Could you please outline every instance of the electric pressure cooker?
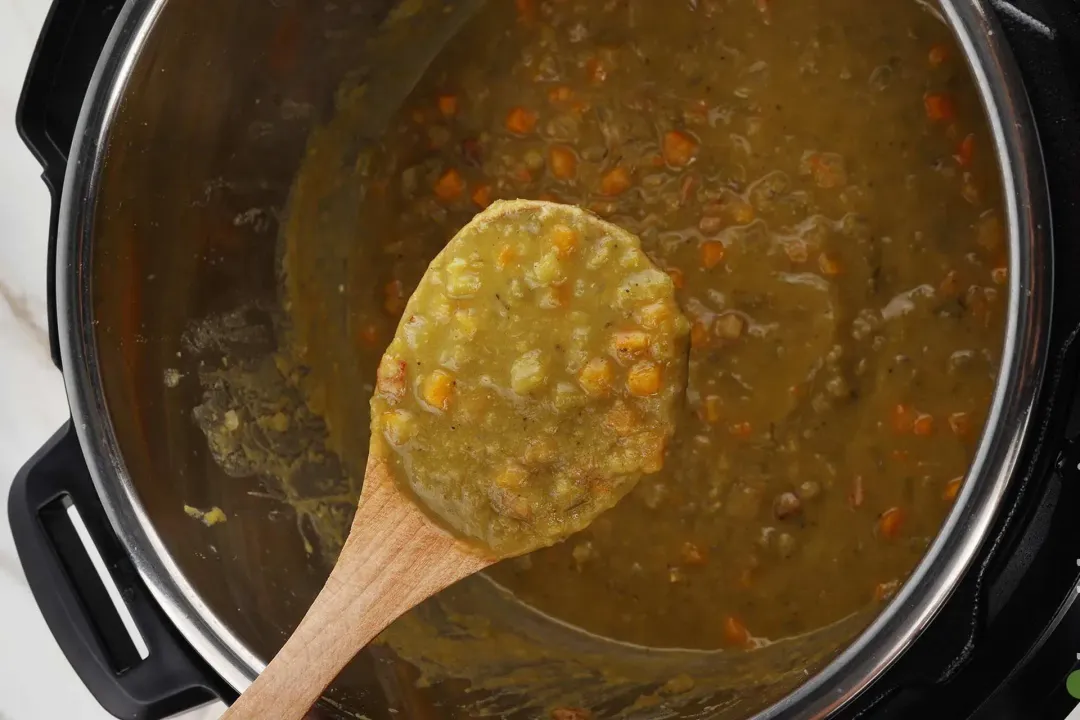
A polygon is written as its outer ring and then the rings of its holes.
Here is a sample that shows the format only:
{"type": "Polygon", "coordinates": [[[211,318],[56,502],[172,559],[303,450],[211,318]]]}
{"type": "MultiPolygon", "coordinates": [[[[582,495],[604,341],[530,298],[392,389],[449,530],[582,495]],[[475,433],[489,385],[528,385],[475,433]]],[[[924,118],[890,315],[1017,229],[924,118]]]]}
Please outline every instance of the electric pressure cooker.
{"type": "MultiPolygon", "coordinates": [[[[361,63],[382,19],[405,3],[387,0],[316,4],[263,0],[187,4],[178,0],[55,0],[37,47],[18,109],[18,130],[40,161],[53,198],[49,250],[49,325],[53,360],[64,373],[73,418],[23,467],[10,492],[9,513],[20,557],[39,607],[72,666],[104,708],[120,718],[159,718],[215,699],[234,700],[295,625],[326,573],[310,565],[295,536],[231,537],[229,548],[215,548],[188,536],[184,494],[201,483],[220,482],[222,497],[238,505],[249,502],[255,485],[224,481],[205,448],[205,439],[187,420],[193,400],[163,393],[163,371],[190,372],[176,351],[185,319],[235,307],[241,298],[274,298],[274,243],[233,243],[198,265],[175,248],[228,224],[252,207],[268,217],[282,208],[312,120],[305,112],[281,113],[283,97],[296,108],[326,104],[345,70],[361,63]],[[115,608],[67,515],[76,507],[146,645],[141,652],[115,608]],[[297,67],[278,66],[261,48],[275,32],[274,42],[305,49],[297,67]]],[[[1010,235],[1009,318],[1002,367],[987,427],[963,492],[924,559],[887,607],[830,662],[754,711],[761,718],[859,717],[1062,718],[1077,704],[1069,677],[1080,665],[1080,442],[1080,301],[1069,280],[1080,260],[1080,6],[1072,0],[944,0],[940,7],[965,53],[989,116],[1002,173],[1010,235]]],[[[330,716],[467,717],[453,706],[454,689],[407,690],[394,659],[363,653],[322,712],[330,716]]],[[[229,232],[266,232],[255,221],[229,232]]]]}

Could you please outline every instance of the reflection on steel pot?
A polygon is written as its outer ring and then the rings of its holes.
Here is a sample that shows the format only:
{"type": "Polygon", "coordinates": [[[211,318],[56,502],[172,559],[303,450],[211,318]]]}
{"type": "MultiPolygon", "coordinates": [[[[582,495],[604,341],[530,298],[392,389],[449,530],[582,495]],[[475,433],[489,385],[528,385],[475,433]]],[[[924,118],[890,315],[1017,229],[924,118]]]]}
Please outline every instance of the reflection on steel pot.
{"type": "MultiPolygon", "coordinates": [[[[367,400],[352,393],[379,346],[335,356],[367,329],[351,309],[393,310],[408,288],[375,285],[379,264],[426,262],[425,222],[453,224],[471,211],[431,205],[402,225],[398,245],[378,235],[422,185],[444,200],[485,204],[489,193],[563,192],[623,222],[653,225],[658,251],[667,254],[663,220],[692,205],[715,178],[680,175],[670,199],[624,168],[685,167],[695,160],[694,108],[670,122],[681,129],[648,147],[634,123],[673,110],[636,95],[625,102],[641,111],[590,126],[603,109],[585,107],[545,120],[552,138],[596,129],[595,147],[584,141],[574,151],[513,145],[514,158],[482,157],[480,140],[495,127],[526,137],[538,122],[531,110],[468,112],[447,99],[437,112],[462,116],[477,145],[441,126],[426,135],[431,151],[458,142],[464,170],[456,176],[412,160],[413,172],[388,174],[401,188],[380,185],[380,164],[400,162],[396,137],[409,132],[412,89],[429,91],[447,78],[448,59],[475,48],[476,58],[510,62],[479,28],[545,22],[561,3],[380,0],[333,4],[238,2],[194,5],[163,0],[130,0],[121,13],[87,94],[63,191],[57,243],[59,341],[73,416],[102,503],[149,592],[199,658],[236,689],[243,689],[287,637],[323,583],[354,509],[364,432],[367,400]],[[532,189],[473,183],[476,169],[532,189]],[[658,203],[649,216],[635,215],[618,197],[658,203]],[[598,192],[573,196],[575,182],[593,182],[598,192]]],[[[324,712],[341,717],[538,717],[558,708],[589,708],[601,717],[821,717],[869,687],[929,624],[983,544],[1018,457],[1042,374],[1051,258],[1042,234],[1048,211],[1025,95],[983,1],[955,1],[934,9],[898,2],[886,15],[950,26],[990,122],[983,153],[996,152],[1002,200],[1001,344],[993,396],[966,483],[920,560],[886,605],[860,604],[783,640],[755,642],[747,629],[714,622],[718,638],[747,635],[738,650],[709,642],[709,618],[690,625],[681,649],[657,648],[649,635],[602,626],[616,608],[573,617],[617,639],[606,639],[523,604],[500,583],[481,576],[462,582],[401,620],[348,668],[329,693],[324,712]]],[[[604,25],[567,22],[562,40],[538,30],[536,52],[522,67],[554,85],[551,101],[573,103],[557,86],[571,65],[600,82],[648,56],[620,58],[618,33],[603,37],[604,25]],[[572,55],[579,42],[595,57],[572,55]]],[[[726,162],[740,168],[766,122],[751,99],[769,84],[768,66],[745,60],[736,86],[702,117],[701,134],[731,122],[726,162]]],[[[752,507],[775,523],[776,556],[797,562],[797,525],[832,487],[801,480],[752,507]]],[[[693,232],[702,267],[713,268],[755,230],[712,244],[731,225],[722,211],[705,213],[693,232]]],[[[830,191],[860,171],[823,152],[809,159],[795,154],[793,172],[830,191]]],[[[737,212],[758,212],[776,198],[808,203],[777,174],[745,193],[745,208],[721,192],[711,201],[737,212]]],[[[742,309],[715,317],[709,337],[726,347],[762,328],[742,309]]],[[[814,309],[802,328],[814,330],[839,301],[810,287],[793,307],[814,309]]],[[[498,91],[493,76],[481,68],[452,75],[466,99],[498,91]]],[[[728,60],[671,49],[685,77],[707,84],[709,63],[728,60]]],[[[632,0],[611,5],[649,46],[649,7],[632,0]]],[[[768,28],[767,4],[747,2],[727,17],[768,28]]],[[[910,69],[902,63],[867,73],[872,89],[900,82],[910,69]]],[[[818,12],[863,20],[846,0],[820,0],[818,12]]],[[[813,399],[815,411],[844,395],[843,375],[823,379],[831,395],[813,399]]],[[[842,23],[820,27],[808,47],[835,45],[842,23]]],[[[807,78],[830,56],[789,58],[807,78]]],[[[814,273],[840,273],[839,258],[822,251],[814,273]]],[[[703,0],[686,9],[708,19],[720,4],[703,0]]],[[[953,111],[928,96],[925,112],[933,119],[953,111]]],[[[703,561],[701,548],[681,549],[686,566],[703,561]]],[[[735,438],[753,435],[750,421],[731,424],[735,438]]],[[[583,543],[571,556],[583,564],[596,549],[583,543]]],[[[839,230],[854,243],[866,230],[849,224],[839,230]]],[[[661,582],[679,583],[684,568],[674,566],[661,582]]],[[[653,488],[642,506],[661,504],[663,491],[653,488]]],[[[767,406],[791,413],[786,393],[767,406]]],[[[860,499],[877,489],[858,484],[850,491],[860,499]]]]}

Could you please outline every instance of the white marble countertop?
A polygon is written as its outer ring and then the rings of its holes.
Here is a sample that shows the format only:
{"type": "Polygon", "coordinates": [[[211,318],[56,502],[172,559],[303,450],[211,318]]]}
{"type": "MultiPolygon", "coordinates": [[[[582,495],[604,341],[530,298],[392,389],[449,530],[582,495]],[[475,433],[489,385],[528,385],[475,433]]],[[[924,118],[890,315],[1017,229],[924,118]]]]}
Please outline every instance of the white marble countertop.
{"type": "MultiPolygon", "coordinates": [[[[40,176],[40,167],[17,135],[14,118],[25,72],[51,0],[0,0],[0,159],[0,215],[5,230],[0,238],[0,371],[0,496],[6,509],[9,485],[18,469],[69,417],[62,379],[49,357],[46,319],[46,250],[50,199],[40,176]]],[[[112,717],[102,710],[72,670],[53,639],[32,598],[14,548],[5,510],[0,517],[0,636],[0,720],[39,720],[43,718],[64,718],[72,720],[102,720],[112,717]]],[[[217,703],[185,716],[207,720],[220,716],[223,707],[217,703]]]]}

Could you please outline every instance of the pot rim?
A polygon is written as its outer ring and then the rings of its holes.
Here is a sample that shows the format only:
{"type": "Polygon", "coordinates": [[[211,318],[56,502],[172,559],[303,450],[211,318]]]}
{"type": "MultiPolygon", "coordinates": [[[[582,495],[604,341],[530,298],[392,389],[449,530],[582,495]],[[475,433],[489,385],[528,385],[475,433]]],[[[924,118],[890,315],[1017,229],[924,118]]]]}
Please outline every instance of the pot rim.
{"type": "MultiPolygon", "coordinates": [[[[940,0],[940,17],[950,26],[963,52],[983,103],[999,163],[1009,237],[1008,312],[1000,368],[984,432],[957,499],[934,540],[902,588],[872,623],[824,669],[757,718],[821,718],[847,704],[884,673],[938,614],[983,546],[1020,458],[1044,375],[1053,289],[1053,249],[1050,242],[1051,217],[1043,159],[1031,110],[1016,63],[986,0],[940,0]]],[[[112,124],[142,50],[168,0],[128,0],[102,52],[81,109],[65,178],[58,221],[56,272],[56,310],[64,378],[73,419],[91,475],[113,527],[151,593],[181,634],[215,671],[238,692],[246,688],[266,665],[204,602],[169,553],[140,500],[124,461],[112,426],[98,370],[91,292],[94,215],[112,124]]]]}

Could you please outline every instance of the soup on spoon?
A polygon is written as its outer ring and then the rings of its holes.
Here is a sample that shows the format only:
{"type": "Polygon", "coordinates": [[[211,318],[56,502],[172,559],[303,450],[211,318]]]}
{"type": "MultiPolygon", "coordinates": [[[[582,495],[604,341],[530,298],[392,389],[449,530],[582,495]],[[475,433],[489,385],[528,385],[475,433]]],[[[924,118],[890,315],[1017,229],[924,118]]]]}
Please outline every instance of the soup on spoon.
{"type": "Polygon", "coordinates": [[[467,224],[431,263],[407,305],[395,335],[379,365],[371,407],[370,454],[362,492],[348,539],[325,585],[296,630],[269,665],[223,717],[230,718],[301,718],[350,659],[402,613],[453,583],[500,560],[555,544],[580,530],[626,495],[643,475],[660,471],[685,387],[689,324],[675,302],[673,281],[648,260],[637,237],[581,209],[551,202],[497,201],[467,224]]]}

